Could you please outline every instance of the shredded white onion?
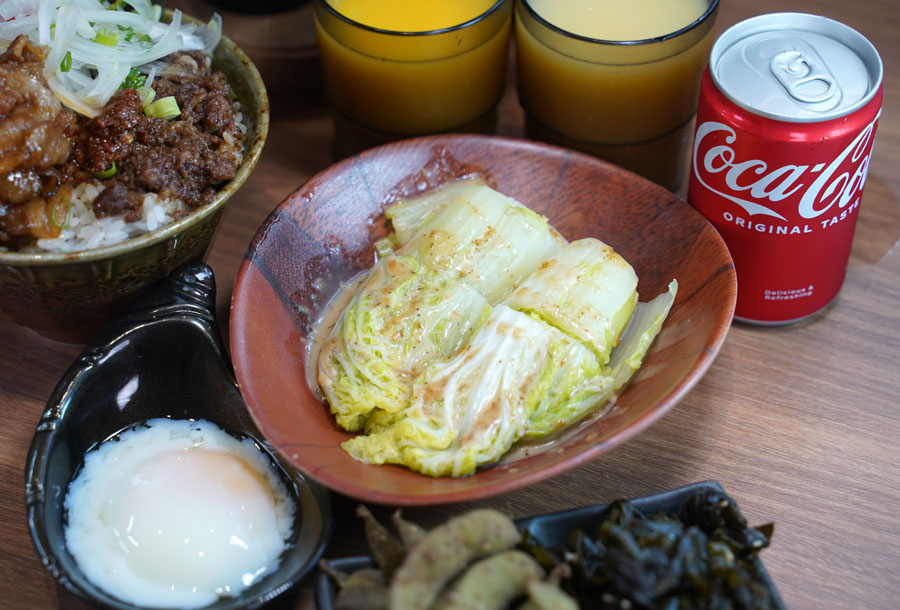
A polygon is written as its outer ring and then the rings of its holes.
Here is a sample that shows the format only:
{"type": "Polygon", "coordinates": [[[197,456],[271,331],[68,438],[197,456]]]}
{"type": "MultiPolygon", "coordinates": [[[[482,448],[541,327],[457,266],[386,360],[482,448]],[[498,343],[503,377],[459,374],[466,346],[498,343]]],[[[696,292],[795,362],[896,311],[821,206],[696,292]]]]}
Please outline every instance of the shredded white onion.
{"type": "Polygon", "coordinates": [[[44,72],[54,94],[68,107],[86,116],[96,116],[134,67],[152,76],[154,71],[145,65],[177,51],[202,50],[210,55],[221,39],[221,18],[215,14],[206,25],[183,24],[180,10],[173,10],[171,23],[159,22],[160,7],[152,5],[149,0],[124,0],[134,11],[111,10],[99,0],[1,0],[0,5],[0,47],[5,47],[17,36],[23,33],[50,49],[44,72]],[[106,33],[112,33],[114,44],[100,43],[106,33]]]}
{"type": "Polygon", "coordinates": [[[0,2],[0,21],[8,20],[20,14],[29,14],[34,12],[38,4],[38,0],[4,0],[0,2]]]}

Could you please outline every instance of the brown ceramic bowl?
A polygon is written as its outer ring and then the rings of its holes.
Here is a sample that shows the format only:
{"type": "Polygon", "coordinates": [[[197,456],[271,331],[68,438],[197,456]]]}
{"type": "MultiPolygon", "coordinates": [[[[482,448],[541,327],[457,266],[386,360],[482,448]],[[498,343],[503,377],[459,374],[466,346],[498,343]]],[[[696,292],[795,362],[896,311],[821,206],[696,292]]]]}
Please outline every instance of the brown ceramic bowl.
{"type": "Polygon", "coordinates": [[[146,286],[167,275],[183,263],[204,258],[229,199],[245,181],[258,161],[267,135],[269,122],[269,104],[264,84],[256,68],[246,55],[226,37],[222,37],[213,57],[213,67],[224,72],[242,104],[243,117],[248,126],[244,160],[234,179],[222,188],[213,202],[160,229],[114,245],[71,253],[27,253],[0,251],[0,315],[56,340],[72,343],[85,343],[118,311],[146,286]]]}
{"type": "Polygon", "coordinates": [[[345,160],[314,176],[276,208],[257,233],[240,267],[233,294],[230,327],[232,357],[241,390],[252,416],[267,439],[299,470],[338,492],[368,502],[398,505],[434,504],[463,501],[499,494],[543,480],[594,458],[645,429],[676,404],[699,380],[717,353],[731,323],[736,293],[735,271],[726,247],[711,225],[689,205],[661,187],[631,173],[587,155],[537,143],[489,136],[464,135],[427,137],[390,144],[345,160]],[[669,316],[640,370],[607,413],[576,426],[541,452],[508,456],[498,464],[463,478],[430,478],[395,465],[373,466],[354,461],[338,446],[351,435],[338,427],[307,381],[305,370],[311,327],[340,283],[374,263],[373,240],[385,236],[389,227],[381,211],[399,183],[439,182],[473,171],[483,172],[497,189],[543,214],[569,239],[594,236],[610,244],[630,262],[638,274],[641,301],[662,293],[673,276],[680,288],[669,316]]]}

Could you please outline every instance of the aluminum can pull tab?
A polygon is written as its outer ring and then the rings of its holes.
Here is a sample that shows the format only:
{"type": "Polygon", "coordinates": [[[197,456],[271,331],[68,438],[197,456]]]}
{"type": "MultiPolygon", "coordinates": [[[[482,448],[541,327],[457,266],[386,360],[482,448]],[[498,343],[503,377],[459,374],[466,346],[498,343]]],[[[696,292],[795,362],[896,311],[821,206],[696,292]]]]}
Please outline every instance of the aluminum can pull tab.
{"type": "Polygon", "coordinates": [[[769,66],[772,73],[778,81],[792,98],[803,103],[820,103],[830,100],[837,95],[835,102],[839,102],[840,92],[837,81],[814,51],[800,42],[801,49],[785,50],[773,57],[769,66]]]}

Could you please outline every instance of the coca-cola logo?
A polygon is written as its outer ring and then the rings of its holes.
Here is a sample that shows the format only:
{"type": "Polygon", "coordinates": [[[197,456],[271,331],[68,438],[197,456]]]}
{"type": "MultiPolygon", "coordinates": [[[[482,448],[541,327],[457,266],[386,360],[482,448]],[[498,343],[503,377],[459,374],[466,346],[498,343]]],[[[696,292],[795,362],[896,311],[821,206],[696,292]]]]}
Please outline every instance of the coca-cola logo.
{"type": "Polygon", "coordinates": [[[881,113],[880,109],[874,119],[829,163],[824,162],[813,165],[786,165],[770,168],[768,163],[761,159],[740,159],[736,150],[737,134],[729,125],[713,121],[704,122],[697,128],[692,155],[692,166],[695,179],[707,189],[743,208],[750,216],[765,215],[784,220],[788,220],[772,206],[789,198],[797,202],[797,214],[804,219],[815,219],[834,207],[845,208],[862,189],[867,175],[875,125],[881,113]],[[717,189],[706,180],[715,173],[723,176],[715,182],[723,182],[725,188],[717,189]]]}

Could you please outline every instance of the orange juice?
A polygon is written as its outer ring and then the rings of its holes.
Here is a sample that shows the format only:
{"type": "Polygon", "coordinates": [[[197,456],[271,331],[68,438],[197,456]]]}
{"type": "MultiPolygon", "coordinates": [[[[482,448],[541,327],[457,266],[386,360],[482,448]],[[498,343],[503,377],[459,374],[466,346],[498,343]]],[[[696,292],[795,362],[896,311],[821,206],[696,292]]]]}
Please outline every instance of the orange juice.
{"type": "Polygon", "coordinates": [[[316,27],[326,92],[340,115],[369,130],[400,136],[419,135],[457,129],[474,121],[492,109],[502,93],[511,25],[511,0],[456,0],[452,2],[435,0],[329,0],[316,3],[316,27]],[[339,18],[337,10],[351,21],[339,18]]]}
{"type": "Polygon", "coordinates": [[[688,26],[705,12],[708,6],[708,0],[609,0],[605,1],[563,0],[530,0],[529,4],[537,14],[550,23],[568,32],[596,39],[620,41],[635,41],[666,35],[688,26]]]}
{"type": "Polygon", "coordinates": [[[700,75],[713,40],[713,11],[706,13],[711,4],[706,0],[628,0],[581,2],[570,0],[518,0],[516,31],[519,97],[532,128],[529,135],[590,152],[634,170],[674,190],[682,160],[679,156],[689,134],[688,124],[696,110],[700,75]],[[644,41],[637,44],[623,44],[627,39],[644,41]],[[561,29],[550,28],[535,15],[561,29]],[[660,38],[682,29],[678,35],[660,38]]]}
{"type": "Polygon", "coordinates": [[[482,14],[494,4],[494,0],[327,0],[328,4],[337,12],[352,20],[370,27],[392,31],[421,32],[457,26],[476,18],[482,14]]]}

